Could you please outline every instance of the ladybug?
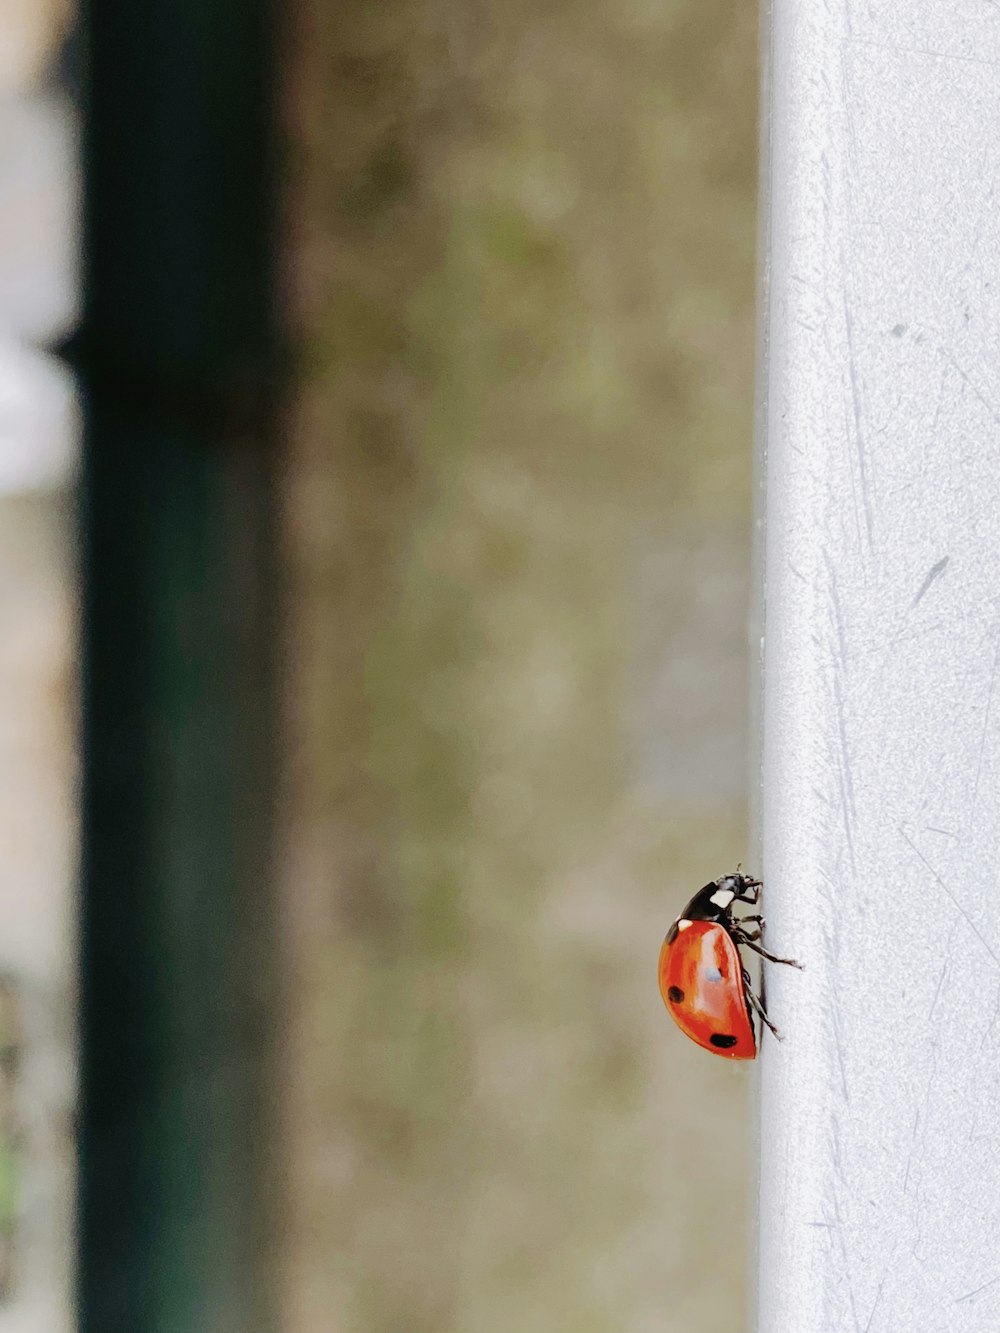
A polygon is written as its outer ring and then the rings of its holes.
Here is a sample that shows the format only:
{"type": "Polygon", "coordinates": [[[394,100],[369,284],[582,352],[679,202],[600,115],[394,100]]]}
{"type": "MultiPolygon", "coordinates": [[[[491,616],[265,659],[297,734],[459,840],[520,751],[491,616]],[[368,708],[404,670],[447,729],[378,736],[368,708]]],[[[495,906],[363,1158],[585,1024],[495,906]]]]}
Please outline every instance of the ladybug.
{"type": "Polygon", "coordinates": [[[754,1011],[780,1041],[780,1034],[768,1018],[762,1002],[752,989],[750,976],[744,965],[738,948],[745,945],[765,959],[802,969],[798,961],[776,957],[759,945],[764,923],[761,914],[733,917],[735,903],[758,904],[762,881],[742,874],[738,870],[706,885],[692,898],[667,933],[659,955],[659,988],[664,1003],[680,1029],[701,1047],[730,1059],[751,1060],[758,1053],[753,1020],[754,1011]]]}

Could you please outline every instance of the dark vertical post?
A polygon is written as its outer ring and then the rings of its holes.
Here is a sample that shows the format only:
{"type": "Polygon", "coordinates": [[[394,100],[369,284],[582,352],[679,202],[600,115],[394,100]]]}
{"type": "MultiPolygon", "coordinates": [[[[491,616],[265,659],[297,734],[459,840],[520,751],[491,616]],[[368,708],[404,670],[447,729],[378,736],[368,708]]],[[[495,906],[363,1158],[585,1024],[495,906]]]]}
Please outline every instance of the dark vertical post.
{"type": "Polygon", "coordinates": [[[277,384],[274,213],[275,41],[268,0],[85,0],[83,323],[68,352],[80,373],[85,416],[82,485],[83,777],[79,1324],[84,1333],[255,1333],[275,1327],[267,1259],[273,1205],[269,1126],[273,929],[270,877],[274,627],[272,565],[277,384]]]}

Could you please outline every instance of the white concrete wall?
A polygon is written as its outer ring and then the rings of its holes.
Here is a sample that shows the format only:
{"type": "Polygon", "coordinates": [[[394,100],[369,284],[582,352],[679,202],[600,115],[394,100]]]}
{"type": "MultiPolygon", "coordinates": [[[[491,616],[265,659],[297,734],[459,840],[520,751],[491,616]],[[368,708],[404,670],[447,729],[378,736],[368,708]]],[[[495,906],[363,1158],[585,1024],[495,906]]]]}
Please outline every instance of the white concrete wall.
{"type": "Polygon", "coordinates": [[[772,948],[804,960],[804,974],[770,968],[770,1004],[787,1041],[764,1047],[759,1333],[901,1333],[932,1328],[950,1333],[993,1333],[1000,1324],[1000,1153],[995,1132],[1000,1114],[1000,899],[997,870],[1000,855],[1000,335],[1000,8],[987,0],[843,0],[776,0],[773,13],[765,655],[764,854],[772,948]]]}

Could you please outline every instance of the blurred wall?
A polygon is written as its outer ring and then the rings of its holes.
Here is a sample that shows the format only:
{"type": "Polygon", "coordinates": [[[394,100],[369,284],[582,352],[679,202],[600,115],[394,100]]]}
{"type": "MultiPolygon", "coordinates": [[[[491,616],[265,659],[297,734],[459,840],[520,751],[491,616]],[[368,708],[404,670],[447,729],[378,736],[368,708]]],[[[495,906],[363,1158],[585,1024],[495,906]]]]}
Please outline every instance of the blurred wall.
{"type": "Polygon", "coordinates": [[[292,89],[297,191],[291,221],[295,300],[306,343],[286,512],[290,587],[289,767],[284,866],[292,1019],[287,1064],[292,1185],[287,1237],[286,1328],[301,1333],[729,1333],[744,1326],[748,1074],[688,1044],[663,1013],[653,976],[662,933],[690,892],[746,857],[747,674],[756,166],[757,39],[755,7],[729,0],[458,4],[437,0],[335,5],[308,0],[296,12],[292,89]]]}

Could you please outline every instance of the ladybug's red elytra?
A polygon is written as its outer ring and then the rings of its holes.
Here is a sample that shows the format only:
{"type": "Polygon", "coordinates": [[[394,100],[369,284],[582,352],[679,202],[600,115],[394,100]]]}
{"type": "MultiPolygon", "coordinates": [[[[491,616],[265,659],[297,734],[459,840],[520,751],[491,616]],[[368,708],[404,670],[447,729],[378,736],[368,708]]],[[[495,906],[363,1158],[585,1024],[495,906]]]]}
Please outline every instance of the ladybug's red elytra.
{"type": "Polygon", "coordinates": [[[757,904],[762,883],[738,870],[706,885],[693,897],[668,931],[659,956],[659,988],[664,1003],[680,1029],[701,1047],[730,1059],[748,1060],[756,1057],[757,1047],[753,1018],[754,1011],[775,1036],[781,1038],[752,987],[750,975],[744,966],[738,948],[744,945],[769,961],[801,968],[799,962],[770,955],[760,944],[764,923],[760,913],[738,918],[732,913],[735,903],[757,904]]]}

